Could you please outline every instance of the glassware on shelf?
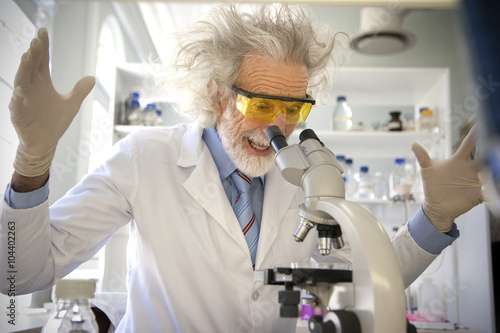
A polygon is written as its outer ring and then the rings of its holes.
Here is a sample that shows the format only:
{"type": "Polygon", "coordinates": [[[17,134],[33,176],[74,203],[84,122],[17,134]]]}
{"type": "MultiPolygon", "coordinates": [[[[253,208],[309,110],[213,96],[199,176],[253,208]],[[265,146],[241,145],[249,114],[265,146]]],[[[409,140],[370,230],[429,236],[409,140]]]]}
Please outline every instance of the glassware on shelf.
{"type": "Polygon", "coordinates": [[[434,111],[426,107],[424,107],[420,109],[419,127],[419,131],[423,133],[434,133],[434,134],[439,132],[439,121],[434,111]]]}
{"type": "Polygon", "coordinates": [[[388,184],[387,180],[385,176],[381,171],[377,171],[374,175],[373,186],[374,199],[381,200],[387,200],[389,195],[388,194],[388,184]]]}
{"type": "Polygon", "coordinates": [[[412,189],[414,182],[414,167],[403,158],[396,158],[394,166],[389,176],[389,195],[391,200],[402,201],[406,201],[410,199],[412,193],[412,189]]]}
{"type": "Polygon", "coordinates": [[[348,104],[345,96],[337,96],[337,103],[333,111],[332,118],[332,129],[335,131],[347,131],[351,130],[352,126],[352,113],[351,109],[348,104]]]}
{"type": "Polygon", "coordinates": [[[361,166],[359,176],[356,183],[356,199],[374,199],[373,186],[373,180],[369,172],[369,166],[361,166]]]}
{"type": "Polygon", "coordinates": [[[400,118],[401,114],[401,111],[392,111],[388,114],[390,114],[391,118],[388,124],[388,130],[391,131],[401,131],[403,130],[403,126],[402,122],[400,118]]]}

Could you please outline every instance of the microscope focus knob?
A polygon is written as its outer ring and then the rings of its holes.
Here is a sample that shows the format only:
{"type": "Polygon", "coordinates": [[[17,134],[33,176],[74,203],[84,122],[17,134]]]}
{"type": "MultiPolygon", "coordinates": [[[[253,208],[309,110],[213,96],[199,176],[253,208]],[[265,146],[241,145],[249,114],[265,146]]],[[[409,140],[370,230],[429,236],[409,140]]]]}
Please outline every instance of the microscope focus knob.
{"type": "Polygon", "coordinates": [[[312,317],[311,317],[308,324],[309,332],[314,333],[336,333],[337,331],[333,322],[323,322],[323,317],[314,316],[312,317]]]}
{"type": "Polygon", "coordinates": [[[357,315],[353,312],[342,310],[332,310],[334,311],[329,311],[325,314],[324,318],[318,317],[312,317],[309,321],[309,331],[313,333],[361,333],[361,325],[357,315]]]}
{"type": "Polygon", "coordinates": [[[300,302],[300,292],[296,290],[280,290],[279,293],[279,303],[281,304],[280,309],[280,316],[284,318],[298,318],[299,314],[298,306],[300,302]]]}

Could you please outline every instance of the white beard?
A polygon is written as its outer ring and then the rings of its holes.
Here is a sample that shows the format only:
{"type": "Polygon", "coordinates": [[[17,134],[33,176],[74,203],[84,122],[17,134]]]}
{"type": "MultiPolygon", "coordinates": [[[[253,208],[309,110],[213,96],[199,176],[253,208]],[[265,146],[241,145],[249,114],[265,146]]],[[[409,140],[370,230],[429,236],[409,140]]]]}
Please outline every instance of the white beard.
{"type": "Polygon", "coordinates": [[[267,140],[263,134],[258,133],[254,130],[245,131],[239,138],[238,133],[239,127],[235,126],[234,121],[233,108],[227,108],[224,113],[217,128],[218,134],[224,149],[236,167],[245,174],[250,177],[258,177],[264,175],[270,168],[274,161],[274,152],[265,156],[257,156],[250,153],[246,148],[246,140],[249,139],[257,144],[264,146],[269,144],[267,140]]]}

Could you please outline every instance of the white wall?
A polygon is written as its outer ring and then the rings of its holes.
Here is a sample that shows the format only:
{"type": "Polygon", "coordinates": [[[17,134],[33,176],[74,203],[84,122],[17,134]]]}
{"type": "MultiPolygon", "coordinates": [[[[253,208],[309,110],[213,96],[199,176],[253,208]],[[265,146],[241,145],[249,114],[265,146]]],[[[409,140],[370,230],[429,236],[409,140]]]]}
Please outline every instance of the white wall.
{"type": "MultiPolygon", "coordinates": [[[[1,200],[3,200],[5,188],[10,181],[13,170],[12,164],[15,154],[18,142],[16,133],[10,121],[10,115],[8,109],[8,105],[12,94],[13,88],[14,77],[20,62],[21,55],[26,51],[32,38],[35,33],[35,29],[32,23],[28,19],[11,0],[0,2],[0,20],[3,24],[0,28],[0,143],[0,190],[1,200]]],[[[0,295],[0,332],[8,332],[20,326],[9,325],[9,320],[14,319],[14,324],[19,325],[19,311],[29,305],[31,300],[31,296],[19,296],[14,289],[11,295],[0,295]],[[7,317],[8,312],[7,307],[12,305],[10,304],[14,304],[16,313],[11,317],[7,317]]]]}

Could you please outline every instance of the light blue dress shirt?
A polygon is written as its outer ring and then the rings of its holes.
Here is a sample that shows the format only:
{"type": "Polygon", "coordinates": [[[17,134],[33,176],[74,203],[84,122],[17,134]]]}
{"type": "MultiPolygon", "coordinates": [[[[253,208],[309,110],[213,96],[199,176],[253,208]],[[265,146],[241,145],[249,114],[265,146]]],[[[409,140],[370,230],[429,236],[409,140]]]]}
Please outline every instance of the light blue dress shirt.
{"type": "MultiPolygon", "coordinates": [[[[237,168],[231,160],[224,149],[220,140],[214,128],[205,129],[202,137],[210,151],[219,172],[220,178],[226,194],[230,203],[234,202],[237,192],[236,186],[234,186],[230,176],[237,168]]],[[[263,176],[254,178],[250,188],[250,198],[256,219],[260,225],[262,218],[262,213],[264,193],[265,175],[263,176]]]]}
{"type": "MultiPolygon", "coordinates": [[[[443,233],[436,230],[428,220],[420,207],[408,223],[408,229],[415,242],[424,250],[432,254],[438,254],[457,239],[460,233],[454,222],[451,229],[448,233],[443,233]]],[[[209,128],[204,130],[203,139],[207,145],[213,157],[219,172],[221,181],[228,199],[232,202],[237,193],[230,176],[236,169],[223,147],[214,128],[209,128]]],[[[48,199],[49,191],[49,181],[43,187],[34,191],[25,193],[18,193],[11,189],[10,184],[7,187],[5,194],[5,201],[11,207],[17,209],[25,209],[34,207],[42,203],[48,199]]],[[[257,219],[261,223],[265,181],[265,176],[254,178],[250,191],[253,209],[257,219]]]]}

